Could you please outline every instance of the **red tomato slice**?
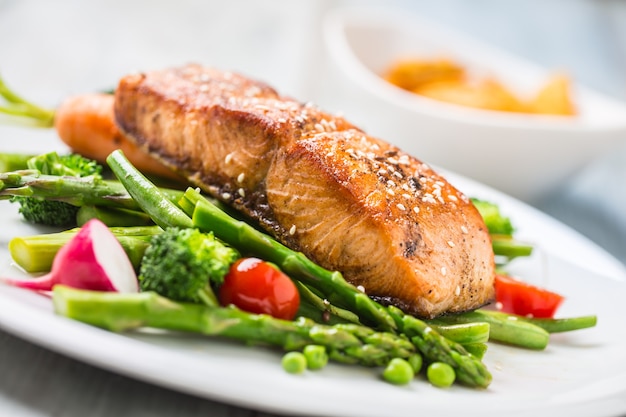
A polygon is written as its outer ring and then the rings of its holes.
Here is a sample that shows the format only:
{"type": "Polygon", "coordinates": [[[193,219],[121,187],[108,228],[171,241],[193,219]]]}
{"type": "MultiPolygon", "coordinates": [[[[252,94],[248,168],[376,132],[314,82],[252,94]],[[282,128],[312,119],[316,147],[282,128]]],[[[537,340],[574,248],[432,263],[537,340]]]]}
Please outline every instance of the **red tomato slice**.
{"type": "Polygon", "coordinates": [[[258,314],[267,314],[277,318],[289,320],[294,318],[299,307],[300,297],[296,287],[289,277],[268,263],[256,258],[243,258],[234,263],[225,277],[219,292],[219,298],[222,305],[232,304],[245,311],[258,314]]]}
{"type": "Polygon", "coordinates": [[[539,318],[552,318],[564,299],[561,295],[521,281],[507,276],[500,275],[496,275],[495,283],[496,301],[501,304],[501,311],[508,313],[526,316],[531,316],[539,318]]]}

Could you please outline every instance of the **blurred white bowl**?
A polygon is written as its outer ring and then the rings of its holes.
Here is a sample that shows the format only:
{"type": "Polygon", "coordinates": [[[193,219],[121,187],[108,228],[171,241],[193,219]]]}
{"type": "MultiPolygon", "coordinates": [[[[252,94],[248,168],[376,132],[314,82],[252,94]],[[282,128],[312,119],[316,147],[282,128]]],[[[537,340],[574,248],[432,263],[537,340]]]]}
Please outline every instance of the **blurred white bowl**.
{"type": "Polygon", "coordinates": [[[470,39],[466,36],[403,12],[374,8],[346,8],[330,11],[324,21],[324,40],[328,69],[316,99],[323,106],[339,111],[370,134],[383,138],[428,163],[448,169],[480,181],[525,201],[532,201],[544,196],[589,162],[616,145],[626,134],[626,105],[573,83],[573,96],[579,114],[574,117],[542,116],[489,111],[464,107],[437,101],[405,91],[385,81],[378,75],[397,58],[409,56],[446,56],[470,68],[492,75],[510,88],[521,93],[538,90],[552,73],[523,60],[470,39]]]}

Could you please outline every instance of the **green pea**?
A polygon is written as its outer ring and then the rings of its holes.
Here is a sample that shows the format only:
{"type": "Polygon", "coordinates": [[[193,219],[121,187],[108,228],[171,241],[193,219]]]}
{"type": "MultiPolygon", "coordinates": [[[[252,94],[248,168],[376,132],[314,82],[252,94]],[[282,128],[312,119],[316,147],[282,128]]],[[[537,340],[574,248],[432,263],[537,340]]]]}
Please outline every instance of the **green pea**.
{"type": "Polygon", "coordinates": [[[304,356],[305,356],[308,369],[314,370],[323,369],[327,364],[329,359],[325,347],[320,345],[307,345],[303,351],[304,356]]]}
{"type": "Polygon", "coordinates": [[[415,354],[410,355],[408,359],[407,359],[413,370],[415,374],[419,373],[423,365],[423,360],[422,356],[418,353],[413,353],[415,354]]]}
{"type": "Polygon", "coordinates": [[[303,373],[306,369],[307,365],[307,361],[304,354],[300,352],[288,352],[283,356],[282,361],[282,366],[285,371],[289,373],[296,374],[303,373]]]}
{"type": "Polygon", "coordinates": [[[383,377],[386,381],[396,385],[404,385],[409,383],[414,377],[415,373],[411,364],[407,361],[403,359],[399,358],[394,358],[389,361],[383,372],[383,377]]]}
{"type": "Polygon", "coordinates": [[[454,383],[456,376],[454,369],[448,364],[441,362],[433,362],[428,366],[427,371],[427,378],[432,385],[442,388],[445,388],[450,386],[454,383]]]}

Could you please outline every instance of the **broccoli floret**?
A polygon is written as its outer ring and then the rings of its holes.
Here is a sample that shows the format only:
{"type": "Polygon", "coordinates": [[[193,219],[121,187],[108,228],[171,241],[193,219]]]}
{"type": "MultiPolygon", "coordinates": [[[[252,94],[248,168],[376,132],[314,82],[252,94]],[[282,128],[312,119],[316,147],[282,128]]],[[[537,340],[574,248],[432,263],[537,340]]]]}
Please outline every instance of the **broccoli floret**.
{"type": "Polygon", "coordinates": [[[76,224],[76,218],[79,208],[64,202],[44,200],[39,198],[30,197],[12,196],[9,202],[14,202],[20,205],[18,211],[26,221],[37,224],[62,227],[68,226],[72,226],[76,224]]]}
{"type": "Polygon", "coordinates": [[[204,303],[211,306],[218,305],[214,290],[220,286],[231,265],[240,257],[239,253],[216,239],[212,233],[203,233],[196,229],[183,229],[171,227],[166,229],[163,233],[153,237],[141,263],[139,278],[141,291],[153,291],[173,300],[197,303],[204,303]]]}
{"type": "MultiPolygon", "coordinates": [[[[19,212],[26,221],[33,223],[51,226],[76,226],[76,218],[79,208],[65,202],[47,200],[39,198],[23,196],[14,196],[9,201],[20,204],[19,212]]],[[[73,176],[81,177],[90,176],[100,177],[103,167],[99,163],[76,154],[58,155],[55,151],[30,158],[27,162],[28,169],[35,169],[46,175],[73,176]]]]}
{"type": "Polygon", "coordinates": [[[64,155],[58,155],[55,151],[50,153],[39,155],[28,160],[27,164],[29,169],[35,169],[39,171],[43,174],[65,176],[75,176],[82,177],[92,175],[100,176],[103,168],[98,162],[84,157],[78,154],[72,153],[64,155]]]}
{"type": "Polygon", "coordinates": [[[502,215],[497,204],[488,201],[472,198],[471,201],[478,210],[486,224],[490,234],[495,235],[506,235],[511,236],[514,232],[514,228],[509,218],[502,215]]]}

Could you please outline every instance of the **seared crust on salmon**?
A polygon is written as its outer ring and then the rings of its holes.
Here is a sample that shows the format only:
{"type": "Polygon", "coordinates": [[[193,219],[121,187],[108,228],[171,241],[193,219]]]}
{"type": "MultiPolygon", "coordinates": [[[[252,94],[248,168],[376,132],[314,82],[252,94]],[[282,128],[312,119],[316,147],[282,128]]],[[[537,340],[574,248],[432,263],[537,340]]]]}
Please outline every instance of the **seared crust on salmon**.
{"type": "Polygon", "coordinates": [[[185,67],[125,76],[116,90],[115,115],[120,129],[137,144],[208,193],[252,218],[284,244],[303,253],[327,269],[341,271],[348,281],[362,288],[370,296],[386,304],[393,304],[416,316],[431,318],[441,314],[465,311],[479,307],[493,300],[494,257],[488,232],[481,217],[468,198],[425,164],[394,146],[368,135],[342,118],[328,114],[315,107],[280,95],[267,85],[236,74],[190,64],[185,67]]]}

